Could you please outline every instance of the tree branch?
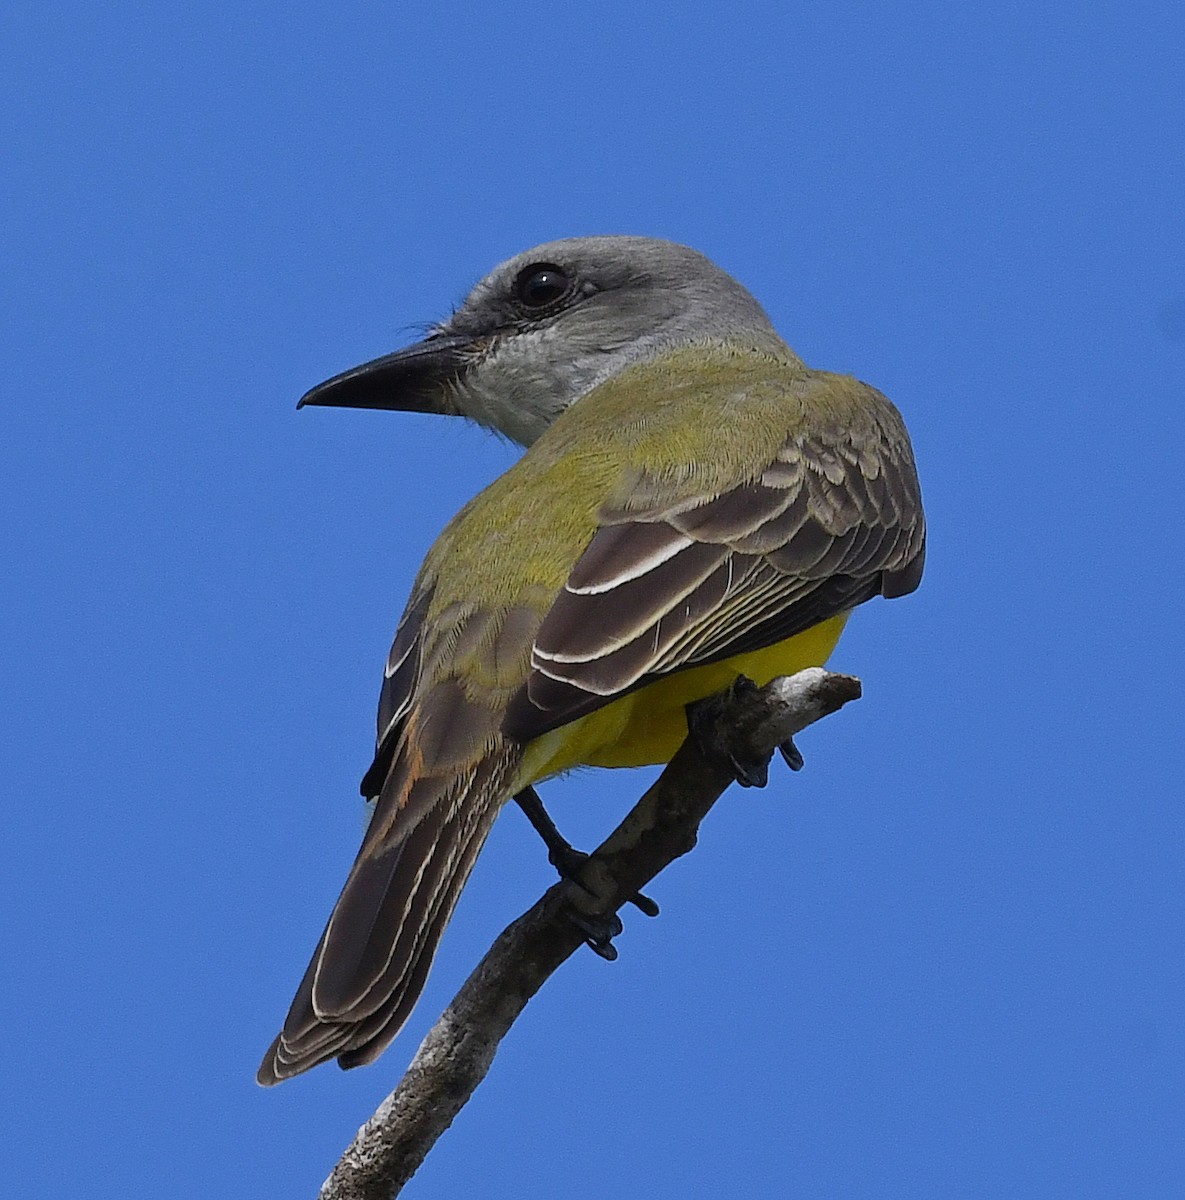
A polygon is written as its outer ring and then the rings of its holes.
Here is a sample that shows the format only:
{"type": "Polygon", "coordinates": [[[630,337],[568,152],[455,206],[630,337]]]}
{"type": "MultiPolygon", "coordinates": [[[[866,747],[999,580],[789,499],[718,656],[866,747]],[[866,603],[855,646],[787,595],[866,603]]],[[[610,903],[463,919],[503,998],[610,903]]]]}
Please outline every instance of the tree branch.
{"type": "Polygon", "coordinates": [[[695,735],[688,738],[664,771],[617,828],[584,864],[579,885],[560,881],[500,935],[422,1043],[401,1082],[362,1127],[323,1186],[319,1200],[388,1200],[396,1196],[487,1073],[502,1037],[545,980],[584,942],[584,935],[563,912],[569,905],[592,917],[614,913],[672,861],[694,847],[700,822],[737,774],[736,763],[761,762],[796,733],[860,695],[859,680],[813,667],[760,688],[737,685],[692,707],[695,735]]]}

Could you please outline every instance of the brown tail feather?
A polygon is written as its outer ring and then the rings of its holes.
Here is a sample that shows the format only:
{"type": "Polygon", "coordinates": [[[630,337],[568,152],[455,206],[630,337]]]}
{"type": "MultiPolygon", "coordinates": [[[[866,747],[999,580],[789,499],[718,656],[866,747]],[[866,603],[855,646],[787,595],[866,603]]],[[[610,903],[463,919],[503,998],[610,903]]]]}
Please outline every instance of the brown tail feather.
{"type": "Polygon", "coordinates": [[[341,895],[294,1000],[281,1034],[269,1049],[256,1077],[266,1087],[337,1056],[344,1068],[373,1060],[397,1034],[417,1001],[442,934],[501,803],[499,762],[485,761],[457,794],[445,795],[392,847],[372,844],[368,838],[341,895]]]}
{"type": "Polygon", "coordinates": [[[488,833],[498,809],[494,806],[479,815],[480,820],[460,845],[460,854],[453,869],[446,877],[434,909],[425,919],[401,988],[391,992],[386,1004],[356,1029],[349,1051],[339,1055],[339,1064],[345,1069],[367,1064],[375,1060],[398,1034],[410,1015],[426,981],[441,937],[488,833]]]}

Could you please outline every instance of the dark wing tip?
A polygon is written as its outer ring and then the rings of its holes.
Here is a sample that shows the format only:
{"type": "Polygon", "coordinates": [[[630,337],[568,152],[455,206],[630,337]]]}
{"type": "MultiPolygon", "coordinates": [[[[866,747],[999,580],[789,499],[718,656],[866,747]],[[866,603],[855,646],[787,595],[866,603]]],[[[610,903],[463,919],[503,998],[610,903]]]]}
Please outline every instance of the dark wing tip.
{"type": "Polygon", "coordinates": [[[914,556],[901,568],[884,572],[881,593],[886,598],[896,598],[909,594],[918,588],[923,576],[925,561],[925,543],[923,538],[922,545],[914,556]]]}
{"type": "Polygon", "coordinates": [[[277,1036],[266,1053],[256,1075],[256,1083],[263,1087],[272,1087],[279,1083],[285,1077],[279,1073],[277,1058],[281,1041],[281,1037],[277,1036]]]}

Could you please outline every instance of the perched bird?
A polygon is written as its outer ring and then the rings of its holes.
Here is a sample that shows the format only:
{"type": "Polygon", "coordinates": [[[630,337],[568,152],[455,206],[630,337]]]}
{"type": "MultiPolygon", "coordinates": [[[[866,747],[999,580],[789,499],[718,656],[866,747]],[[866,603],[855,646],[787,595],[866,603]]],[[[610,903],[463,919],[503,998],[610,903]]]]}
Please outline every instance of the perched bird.
{"type": "Polygon", "coordinates": [[[444,927],[501,805],[534,783],[578,765],[629,766],[667,762],[687,735],[685,706],[746,676],[759,684],[827,660],[853,607],[877,595],[897,597],[917,588],[924,567],[924,519],[911,446],[899,412],[881,393],[854,378],[809,369],[780,338],[757,301],[736,281],[691,248],[649,238],[609,236],[557,240],[510,259],[481,280],[455,313],[417,344],[339,375],[309,392],[301,403],[463,414],[529,447],[523,458],[461,510],[427,554],[394,639],[379,703],[377,752],[362,789],[375,803],[374,817],[285,1022],[257,1076],[267,1086],[336,1056],[343,1068],[373,1061],[396,1035],[421,992],[444,927]]]}

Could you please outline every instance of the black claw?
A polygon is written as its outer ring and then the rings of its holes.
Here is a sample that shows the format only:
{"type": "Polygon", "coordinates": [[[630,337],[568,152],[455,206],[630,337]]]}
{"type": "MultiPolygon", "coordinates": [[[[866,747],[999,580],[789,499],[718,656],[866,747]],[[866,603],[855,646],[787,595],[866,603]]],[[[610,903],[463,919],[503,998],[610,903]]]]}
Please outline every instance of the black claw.
{"type": "Polygon", "coordinates": [[[787,739],[777,747],[783,758],[791,770],[798,771],[805,767],[804,758],[792,739],[787,739]]]}
{"type": "MultiPolygon", "coordinates": [[[[771,755],[760,761],[742,761],[722,739],[716,722],[719,705],[718,698],[710,697],[689,705],[686,709],[689,733],[695,740],[705,757],[718,763],[726,763],[737,782],[744,787],[764,787],[768,780],[768,766],[771,755]]],[[[734,696],[758,691],[757,685],[746,676],[738,675],[730,689],[734,696]]]]}
{"type": "MultiPolygon", "coordinates": [[[[738,756],[736,747],[720,732],[717,722],[722,697],[710,697],[687,706],[688,731],[706,758],[719,764],[726,764],[736,780],[742,787],[763,787],[767,784],[771,754],[760,760],[738,756]]],[[[803,767],[804,761],[793,740],[788,738],[777,747],[789,767],[796,771],[803,767]]],[[[741,674],[735,680],[730,690],[733,699],[760,691],[757,684],[741,674]]]]}
{"type": "Polygon", "coordinates": [[[606,961],[616,961],[618,952],[611,939],[623,932],[623,924],[616,913],[598,916],[589,916],[569,907],[567,914],[569,919],[585,936],[585,944],[606,961]]]}
{"type": "Polygon", "coordinates": [[[768,772],[769,760],[743,763],[734,757],[730,756],[729,761],[737,782],[743,787],[765,787],[768,781],[768,772]]]}

